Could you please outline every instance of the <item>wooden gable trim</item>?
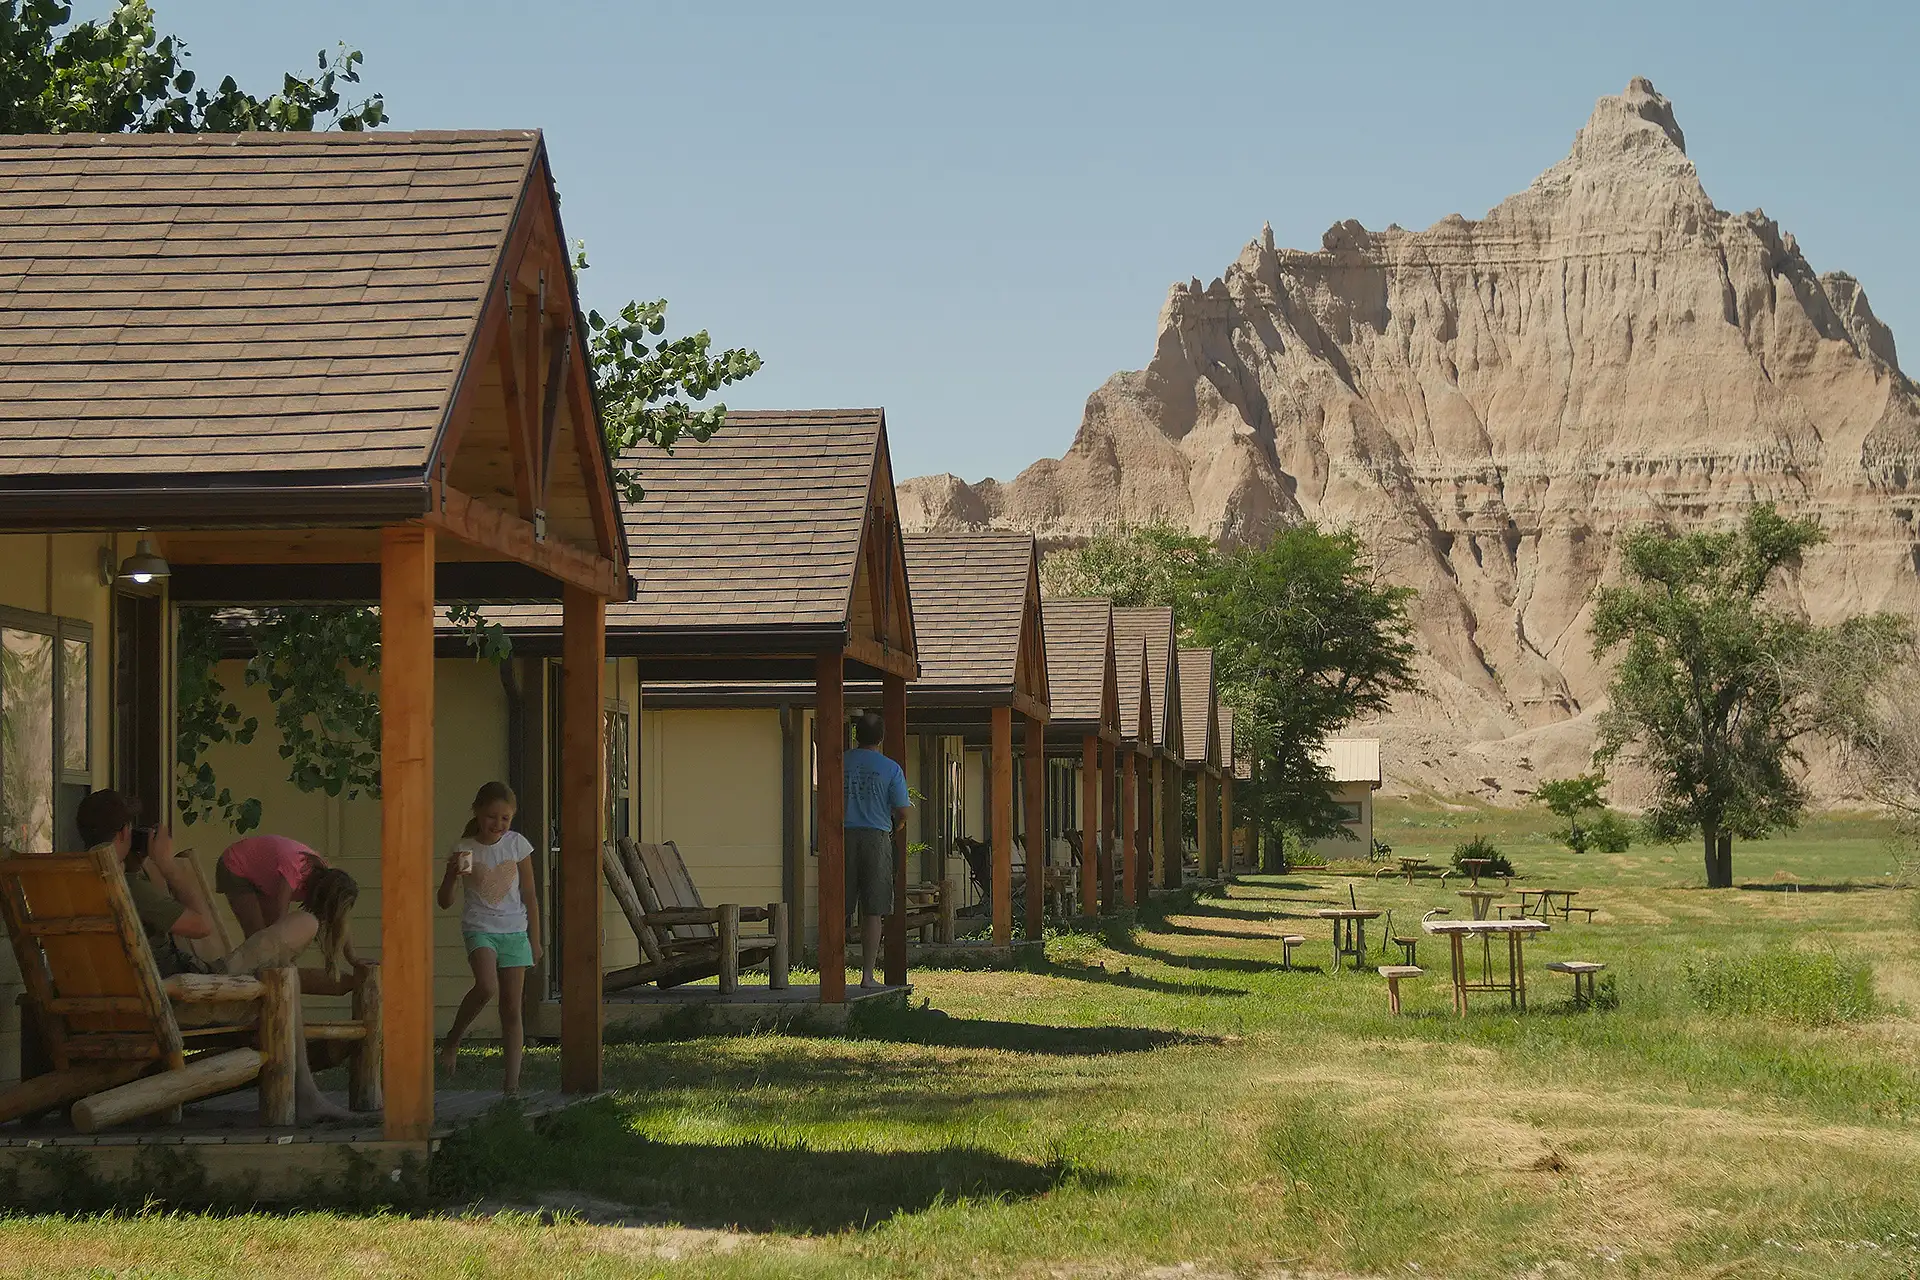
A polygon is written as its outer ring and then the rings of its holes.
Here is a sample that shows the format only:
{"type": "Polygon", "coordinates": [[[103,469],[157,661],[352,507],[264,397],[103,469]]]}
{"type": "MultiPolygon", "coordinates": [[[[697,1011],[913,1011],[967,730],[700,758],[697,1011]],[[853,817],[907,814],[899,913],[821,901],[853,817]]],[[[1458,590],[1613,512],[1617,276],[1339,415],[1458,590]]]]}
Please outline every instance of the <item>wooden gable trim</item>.
{"type": "Polygon", "coordinates": [[[1045,720],[1049,715],[1051,701],[1037,553],[1030,555],[1023,616],[1015,663],[1015,708],[1030,718],[1045,720]]]}
{"type": "Polygon", "coordinates": [[[1165,742],[1164,747],[1170,759],[1184,765],[1184,739],[1177,643],[1170,642],[1166,651],[1166,694],[1162,713],[1165,742]]]}
{"type": "Polygon", "coordinates": [[[898,516],[883,422],[878,432],[859,541],[846,603],[847,657],[912,681],[920,675],[905,560],[904,540],[898,516]],[[863,581],[867,584],[869,613],[874,621],[874,635],[855,634],[855,595],[863,581]]]}
{"type": "Polygon", "coordinates": [[[475,500],[449,485],[439,485],[435,508],[421,520],[472,546],[496,553],[536,569],[561,582],[581,588],[604,599],[625,597],[620,582],[621,572],[614,561],[577,547],[561,538],[539,538],[535,525],[493,506],[475,500]]]}
{"type": "Polygon", "coordinates": [[[1140,676],[1138,732],[1137,741],[1138,750],[1143,754],[1150,755],[1153,749],[1154,737],[1154,725],[1150,675],[1148,669],[1149,649],[1143,639],[1139,672],[1140,676]]]}
{"type": "Polygon", "coordinates": [[[1120,723],[1118,695],[1116,640],[1110,612],[1106,635],[1102,682],[1100,721],[1102,736],[1114,742],[1120,741],[1120,723]]]}
{"type": "MultiPolygon", "coordinates": [[[[616,579],[625,567],[624,543],[585,355],[585,334],[543,145],[532,154],[514,217],[502,247],[452,404],[434,451],[431,474],[442,487],[474,409],[482,370],[490,360],[499,371],[519,519],[534,528],[537,544],[547,541],[541,526],[554,468],[561,403],[566,405],[598,554],[615,565],[616,579]]],[[[625,599],[624,588],[610,598],[625,599]]]]}

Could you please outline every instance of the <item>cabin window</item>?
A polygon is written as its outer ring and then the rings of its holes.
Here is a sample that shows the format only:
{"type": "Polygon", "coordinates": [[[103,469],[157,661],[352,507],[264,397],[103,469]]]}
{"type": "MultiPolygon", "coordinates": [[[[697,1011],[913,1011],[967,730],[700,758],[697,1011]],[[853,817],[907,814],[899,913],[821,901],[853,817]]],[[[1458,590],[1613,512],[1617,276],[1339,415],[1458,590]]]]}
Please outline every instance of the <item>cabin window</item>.
{"type": "Polygon", "coordinates": [[[91,786],[91,629],[86,623],[8,609],[0,611],[0,845],[26,852],[52,852],[57,845],[78,841],[71,817],[91,786]]]}
{"type": "Polygon", "coordinates": [[[1341,812],[1341,822],[1346,825],[1359,825],[1363,820],[1363,812],[1362,803],[1357,802],[1337,802],[1336,806],[1341,812]]]}

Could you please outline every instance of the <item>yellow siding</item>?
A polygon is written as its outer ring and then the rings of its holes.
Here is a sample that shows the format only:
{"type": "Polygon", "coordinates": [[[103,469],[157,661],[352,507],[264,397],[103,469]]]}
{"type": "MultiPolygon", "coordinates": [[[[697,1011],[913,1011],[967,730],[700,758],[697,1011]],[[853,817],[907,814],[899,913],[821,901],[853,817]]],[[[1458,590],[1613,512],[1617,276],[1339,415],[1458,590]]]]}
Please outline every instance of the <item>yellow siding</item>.
{"type": "Polygon", "coordinates": [[[1356,803],[1360,806],[1361,820],[1346,827],[1355,839],[1337,836],[1314,841],[1309,846],[1310,851],[1326,859],[1350,859],[1367,857],[1371,849],[1374,829],[1373,801],[1373,788],[1365,782],[1351,782],[1334,785],[1331,798],[1341,803],[1356,803]]]}
{"type": "MultiPolygon", "coordinates": [[[[90,771],[96,788],[111,784],[112,716],[112,588],[100,584],[100,549],[111,546],[115,560],[131,551],[132,543],[110,534],[61,534],[57,535],[0,535],[0,605],[87,622],[93,627],[90,771]]],[[[20,1036],[18,1001],[22,988],[11,946],[0,946],[0,1084],[18,1079],[20,1036]]]]}
{"type": "Polygon", "coordinates": [[[703,900],[711,906],[726,902],[762,906],[782,899],[781,765],[782,743],[777,709],[664,709],[643,714],[643,776],[647,780],[643,827],[647,840],[676,842],[703,900]]]}

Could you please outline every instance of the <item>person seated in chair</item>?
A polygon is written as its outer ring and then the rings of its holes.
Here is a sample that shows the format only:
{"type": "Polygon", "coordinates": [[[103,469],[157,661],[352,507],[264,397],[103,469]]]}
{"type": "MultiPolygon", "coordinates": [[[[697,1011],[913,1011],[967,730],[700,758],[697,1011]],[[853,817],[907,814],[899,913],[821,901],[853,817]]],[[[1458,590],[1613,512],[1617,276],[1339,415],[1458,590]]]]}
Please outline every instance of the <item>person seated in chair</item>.
{"type": "MultiPolygon", "coordinates": [[[[92,791],[78,806],[75,825],[90,850],[111,847],[123,869],[132,902],[162,978],[181,973],[210,973],[249,977],[268,967],[291,964],[319,938],[327,968],[300,970],[300,989],[321,994],[343,994],[359,987],[367,967],[356,963],[345,977],[336,973],[341,947],[337,927],[332,938],[323,937],[322,916],[310,900],[308,911],[289,913],[249,937],[223,957],[205,962],[182,942],[211,936],[215,931],[213,910],[191,870],[176,858],[167,828],[151,829],[141,849],[135,839],[133,805],[115,790],[92,791]],[[135,874],[144,862],[149,875],[135,874]]],[[[301,1122],[350,1118],[354,1114],[327,1099],[318,1088],[306,1053],[296,1059],[296,1101],[301,1122]]],[[[184,1025],[210,1025],[226,1021],[230,1010],[207,1006],[181,1005],[177,1013],[184,1025]]],[[[340,920],[352,903],[327,904],[327,920],[340,920]]]]}

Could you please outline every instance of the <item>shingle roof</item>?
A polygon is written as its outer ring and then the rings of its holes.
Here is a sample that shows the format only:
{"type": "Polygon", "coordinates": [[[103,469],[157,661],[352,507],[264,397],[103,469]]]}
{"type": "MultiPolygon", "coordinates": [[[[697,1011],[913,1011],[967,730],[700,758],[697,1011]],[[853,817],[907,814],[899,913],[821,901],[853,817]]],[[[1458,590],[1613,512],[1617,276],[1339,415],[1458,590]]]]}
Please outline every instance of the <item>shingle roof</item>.
{"type": "Polygon", "coordinates": [[[1098,724],[1102,717],[1107,648],[1115,610],[1106,599],[1073,598],[1044,600],[1043,613],[1053,721],[1098,724]]]}
{"type": "Polygon", "coordinates": [[[196,478],[423,469],[450,404],[498,260],[542,140],[536,131],[511,132],[0,137],[0,460],[0,480],[158,476],[189,470],[196,478]]]}
{"type": "Polygon", "coordinates": [[[1182,648],[1179,652],[1183,730],[1183,751],[1185,760],[1192,764],[1219,763],[1209,758],[1210,738],[1208,730],[1214,703],[1214,656],[1211,648],[1182,648]]]}
{"type": "Polygon", "coordinates": [[[1169,740],[1169,728],[1166,717],[1168,660],[1173,646],[1173,612],[1169,607],[1144,606],[1119,608],[1113,611],[1116,642],[1122,650],[1137,646],[1144,640],[1147,648],[1149,689],[1153,700],[1153,726],[1156,746],[1165,746],[1169,740]]]}
{"type": "Polygon", "coordinates": [[[914,688],[917,693],[931,687],[1004,688],[1010,696],[1014,688],[1019,647],[1035,556],[1035,542],[1030,533],[911,534],[905,538],[905,559],[913,602],[921,675],[914,688]]]}

